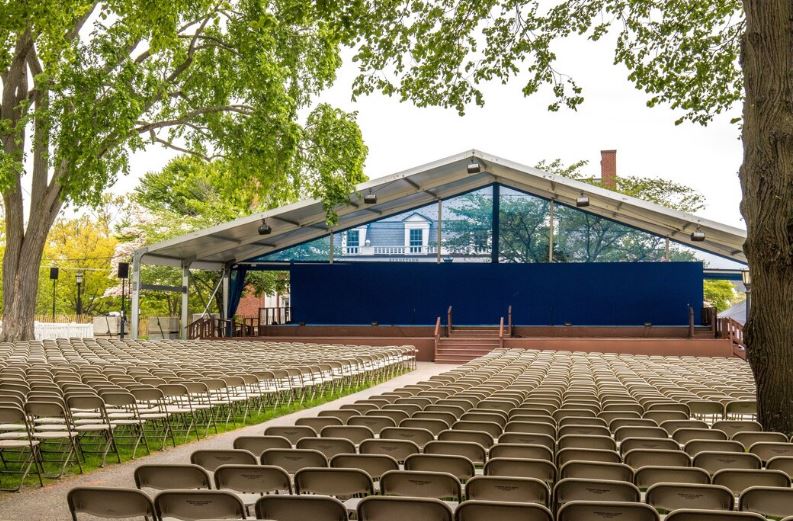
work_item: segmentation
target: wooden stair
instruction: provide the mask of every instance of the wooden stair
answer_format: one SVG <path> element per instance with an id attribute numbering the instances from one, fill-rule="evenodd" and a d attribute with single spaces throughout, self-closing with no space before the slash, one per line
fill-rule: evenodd
<path id="1" fill-rule="evenodd" d="M 435 363 L 448 363 L 461 364 L 487 354 L 500 346 L 499 329 L 495 327 L 479 326 L 475 327 L 457 327 L 452 330 L 451 337 L 441 337 L 438 341 L 435 357 Z"/>

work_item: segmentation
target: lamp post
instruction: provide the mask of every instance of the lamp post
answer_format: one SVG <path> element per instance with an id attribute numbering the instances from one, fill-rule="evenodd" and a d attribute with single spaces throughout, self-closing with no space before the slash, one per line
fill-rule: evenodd
<path id="1" fill-rule="evenodd" d="M 84 273 L 81 269 L 76 272 L 77 297 L 76 308 L 76 312 L 78 320 L 82 313 L 81 290 L 84 278 Z"/>
<path id="2" fill-rule="evenodd" d="M 744 287 L 745 285 L 746 301 L 746 322 L 748 322 L 750 317 L 751 303 L 751 275 L 749 269 L 741 271 L 741 276 Z"/>

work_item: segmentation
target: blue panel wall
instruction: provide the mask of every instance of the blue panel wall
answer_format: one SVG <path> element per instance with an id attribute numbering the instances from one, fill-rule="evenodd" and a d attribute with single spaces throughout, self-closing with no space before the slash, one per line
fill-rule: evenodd
<path id="1" fill-rule="evenodd" d="M 291 266 L 291 302 L 294 322 L 310 324 L 369 324 L 375 321 L 385 325 L 431 325 L 437 316 L 445 318 L 448 305 L 454 306 L 454 324 L 497 324 L 500 317 L 506 315 L 508 306 L 513 305 L 513 322 L 517 325 L 556 325 L 568 322 L 575 325 L 640 325 L 650 321 L 656 325 L 686 325 L 688 321 L 688 304 L 694 305 L 697 319 L 703 300 L 703 264 L 696 262 L 665 262 L 657 263 L 478 264 L 378 263 L 295 264 Z"/>

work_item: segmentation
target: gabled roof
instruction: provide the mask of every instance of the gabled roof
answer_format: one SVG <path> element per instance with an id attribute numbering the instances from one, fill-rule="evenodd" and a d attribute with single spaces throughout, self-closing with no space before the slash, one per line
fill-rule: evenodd
<path id="1" fill-rule="evenodd" d="M 587 211 L 735 261 L 746 263 L 742 248 L 747 234 L 744 230 L 675 210 L 599 187 L 550 173 L 476 150 L 471 150 L 361 184 L 349 195 L 348 202 L 337 207 L 338 223 L 332 231 L 341 231 L 496 183 L 572 206 L 583 191 L 590 199 Z M 217 269 L 229 263 L 240 262 L 327 235 L 330 231 L 325 221 L 325 213 L 321 200 L 309 199 L 232 221 L 142 248 L 136 252 L 143 263 L 180 266 L 186 264 L 196 268 Z M 263 218 L 272 228 L 272 234 L 262 236 L 256 232 Z M 706 234 L 703 242 L 692 242 L 689 235 L 698 228 Z M 364 205 L 363 196 L 371 191 L 377 195 L 377 204 Z M 477 161 L 481 166 L 480 173 L 468 174 L 466 166 Z"/>

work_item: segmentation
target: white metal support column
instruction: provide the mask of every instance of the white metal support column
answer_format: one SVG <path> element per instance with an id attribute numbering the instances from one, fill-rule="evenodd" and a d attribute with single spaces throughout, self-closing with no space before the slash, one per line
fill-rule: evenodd
<path id="1" fill-rule="evenodd" d="M 133 257 L 132 268 L 131 289 L 131 319 L 129 325 L 129 332 L 131 340 L 137 340 L 139 331 L 140 299 L 141 273 L 141 260 L 139 255 L 135 254 Z"/>
<path id="2" fill-rule="evenodd" d="M 188 263 L 184 263 L 182 269 L 182 287 L 181 310 L 181 339 L 187 339 L 187 331 L 189 323 L 189 277 L 190 275 Z"/>
<path id="3" fill-rule="evenodd" d="M 329 251 L 329 263 L 332 264 L 334 263 L 334 235 L 332 229 L 330 230 L 329 241 L 330 248 Z"/>
<path id="4" fill-rule="evenodd" d="M 555 205 L 554 200 L 549 200 L 549 232 L 548 240 L 549 244 L 548 253 L 548 262 L 553 262 L 554 260 L 553 254 L 554 242 L 554 221 Z"/>
<path id="5" fill-rule="evenodd" d="M 443 225 L 442 216 L 442 199 L 438 199 L 437 212 L 437 263 L 441 263 L 442 259 L 441 257 L 442 239 L 442 223 Z"/>

